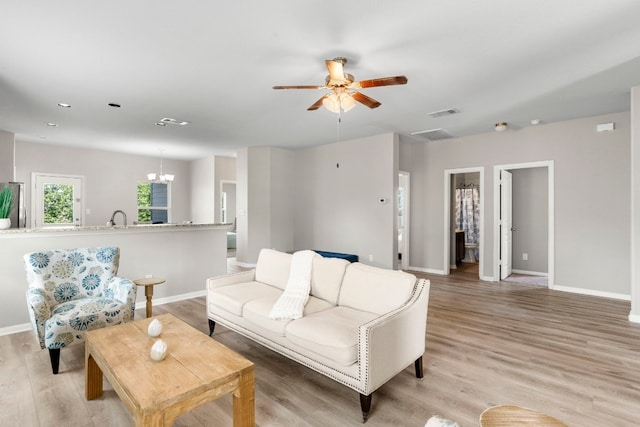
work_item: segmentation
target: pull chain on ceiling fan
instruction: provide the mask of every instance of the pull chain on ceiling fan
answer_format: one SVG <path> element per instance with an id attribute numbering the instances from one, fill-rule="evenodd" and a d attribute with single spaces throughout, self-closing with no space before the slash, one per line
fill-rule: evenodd
<path id="1" fill-rule="evenodd" d="M 348 111 L 356 105 L 356 101 L 372 109 L 381 106 L 380 102 L 356 90 L 374 87 L 406 84 L 408 80 L 405 76 L 386 77 L 360 81 L 356 81 L 353 75 L 344 72 L 344 66 L 347 62 L 347 59 L 343 57 L 337 57 L 332 60 L 326 60 L 325 63 L 329 73 L 325 80 L 325 86 L 301 85 L 279 86 L 273 86 L 273 89 L 323 89 L 331 91 L 319 99 L 306 110 L 311 111 L 316 110 L 323 106 L 333 112 Z"/>

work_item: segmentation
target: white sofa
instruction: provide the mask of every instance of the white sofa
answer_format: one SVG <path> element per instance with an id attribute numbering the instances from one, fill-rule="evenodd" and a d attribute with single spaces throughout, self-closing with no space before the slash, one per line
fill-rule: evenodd
<path id="1" fill-rule="evenodd" d="M 394 376 L 414 363 L 417 378 L 422 378 L 422 356 L 424 352 L 429 291 L 429 281 L 404 272 L 378 268 L 337 258 L 314 257 L 311 272 L 310 295 L 300 319 L 273 320 L 269 316 L 272 307 L 286 288 L 293 255 L 269 249 L 262 249 L 255 270 L 207 279 L 207 311 L 211 335 L 218 323 L 359 392 L 364 422 L 369 415 L 372 393 Z"/>

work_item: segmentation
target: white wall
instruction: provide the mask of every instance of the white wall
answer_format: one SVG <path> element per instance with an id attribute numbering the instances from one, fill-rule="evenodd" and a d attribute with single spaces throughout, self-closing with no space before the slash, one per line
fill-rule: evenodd
<path id="1" fill-rule="evenodd" d="M 191 212 L 191 218 L 194 223 L 214 223 L 216 217 L 214 208 L 216 199 L 215 176 L 215 156 L 202 159 L 191 161 L 190 188 Z"/>
<path id="2" fill-rule="evenodd" d="M 411 172 L 412 182 L 411 223 L 411 266 L 426 269 L 443 270 L 443 170 L 450 169 L 484 166 L 486 171 L 484 188 L 485 200 L 485 249 L 483 263 L 485 277 L 493 274 L 493 199 L 493 166 L 501 165 L 554 160 L 555 171 L 555 285 L 587 292 L 601 292 L 619 296 L 630 296 L 630 262 L 629 258 L 630 236 L 630 116 L 628 112 L 586 118 L 498 133 L 493 133 L 429 142 L 403 138 L 400 147 L 400 169 Z M 615 122 L 616 132 L 596 133 L 596 124 Z"/>
<path id="3" fill-rule="evenodd" d="M 130 225 L 137 217 L 137 182 L 147 181 L 146 174 L 150 172 L 159 172 L 160 159 L 156 157 L 145 157 L 119 153 L 48 145 L 16 141 L 16 157 L 17 181 L 25 183 L 27 221 L 30 225 L 31 177 L 32 172 L 77 175 L 85 177 L 85 209 L 89 209 L 91 213 L 85 214 L 85 226 L 105 225 L 110 218 L 114 210 L 120 209 L 126 212 Z M 163 159 L 163 168 L 165 172 L 175 174 L 175 179 L 171 186 L 172 215 L 171 222 L 178 223 L 191 219 L 190 194 L 190 164 L 186 161 Z"/>
<path id="4" fill-rule="evenodd" d="M 214 222 L 218 223 L 221 222 L 221 181 L 236 181 L 236 158 L 231 157 L 215 156 L 215 192 L 216 196 L 214 202 L 214 211 L 215 213 Z M 229 222 L 233 222 L 232 218 Z"/>
<path id="5" fill-rule="evenodd" d="M 13 177 L 14 167 L 13 161 L 14 153 L 14 134 L 12 133 L 0 130 L 0 182 L 7 182 L 14 181 Z"/>
<path id="6" fill-rule="evenodd" d="M 630 258 L 631 266 L 630 270 L 631 274 L 631 310 L 629 318 L 635 322 L 640 322 L 640 86 L 632 88 L 631 93 L 631 169 L 631 216 L 632 214 L 630 232 L 632 241 Z"/>
<path id="7" fill-rule="evenodd" d="M 362 262 L 387 268 L 394 268 L 397 250 L 395 200 L 398 182 L 398 138 L 393 133 L 295 151 L 295 226 L 294 245 L 296 249 L 311 249 L 356 254 Z M 380 198 L 386 199 L 388 203 L 379 203 Z"/>
<path id="8" fill-rule="evenodd" d="M 254 147 L 238 150 L 237 161 L 237 250 L 236 257 L 239 262 L 249 264 L 255 263 L 261 248 L 274 248 L 285 252 L 293 250 L 293 209 L 295 197 L 292 191 L 293 181 L 294 156 L 292 151 L 268 147 Z"/>

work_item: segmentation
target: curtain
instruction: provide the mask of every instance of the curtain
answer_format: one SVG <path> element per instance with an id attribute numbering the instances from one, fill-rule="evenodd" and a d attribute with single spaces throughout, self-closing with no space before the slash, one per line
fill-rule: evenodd
<path id="1" fill-rule="evenodd" d="M 455 197 L 456 201 L 455 218 L 456 216 L 456 229 L 465 231 L 465 243 L 473 243 L 477 244 L 479 239 L 479 188 L 474 186 L 473 187 L 461 188 L 456 189 Z M 479 259 L 479 249 L 476 247 L 475 254 L 476 259 Z"/>

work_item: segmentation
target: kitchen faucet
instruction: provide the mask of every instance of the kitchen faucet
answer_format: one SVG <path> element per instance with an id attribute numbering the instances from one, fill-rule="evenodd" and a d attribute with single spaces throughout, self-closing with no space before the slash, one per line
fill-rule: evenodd
<path id="1" fill-rule="evenodd" d="M 117 210 L 113 212 L 113 213 L 110 220 L 108 221 L 107 225 L 110 226 L 115 226 L 114 218 L 117 213 L 121 213 L 123 217 L 124 222 L 124 226 L 127 226 L 127 217 L 124 211 L 120 210 Z"/>

